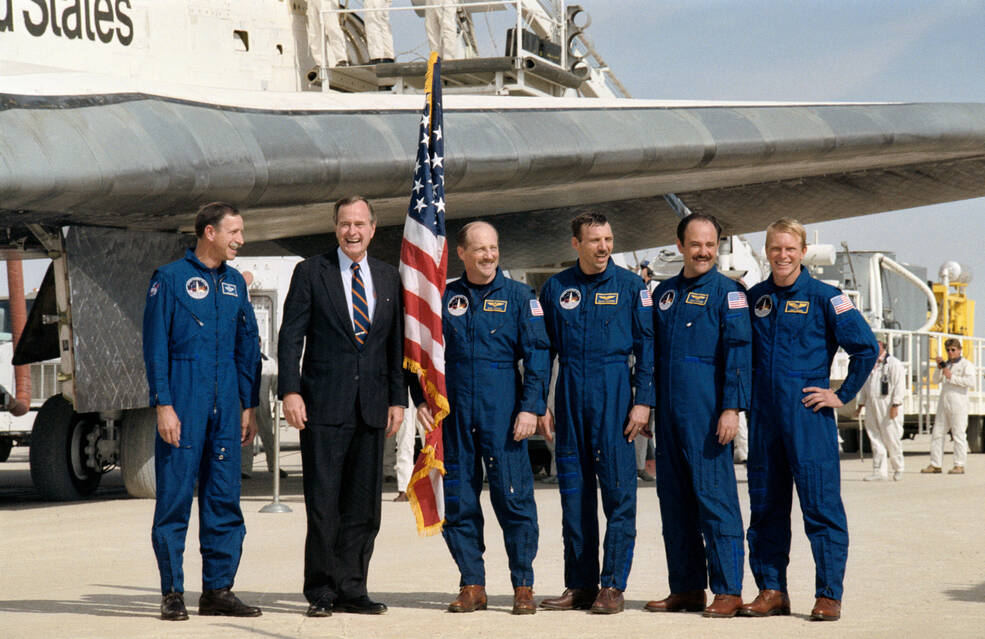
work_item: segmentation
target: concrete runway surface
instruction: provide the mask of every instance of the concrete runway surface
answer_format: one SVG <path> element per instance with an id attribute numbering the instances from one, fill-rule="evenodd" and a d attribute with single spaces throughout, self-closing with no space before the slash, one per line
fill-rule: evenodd
<path id="1" fill-rule="evenodd" d="M 201 563 L 197 542 L 197 510 L 193 510 L 185 561 L 189 621 L 159 621 L 159 581 L 149 537 L 154 501 L 127 499 L 117 470 L 107 476 L 94 501 L 63 504 L 40 503 L 29 483 L 26 448 L 15 448 L 10 460 L 0 465 L 0 534 L 3 550 L 0 571 L 0 637 L 94 637 L 355 637 L 378 638 L 447 637 L 544 639 L 578 637 L 985 637 L 985 455 L 970 455 L 966 476 L 920 475 L 918 470 L 928 464 L 929 437 L 905 442 L 907 468 L 904 482 L 863 483 L 872 463 L 849 454 L 842 457 L 842 488 L 852 539 L 841 622 L 813 623 L 806 620 L 813 603 L 813 564 L 799 511 L 795 504 L 789 581 L 793 616 L 761 619 L 704 619 L 698 614 L 652 614 L 640 610 L 647 600 L 667 595 L 666 567 L 654 484 L 640 484 L 636 553 L 623 614 L 604 616 L 578 612 L 545 612 L 523 617 L 509 615 L 512 596 L 501 535 L 485 494 L 488 611 L 465 614 L 444 612 L 458 590 L 458 573 L 440 537 L 418 538 L 408 504 L 392 503 L 393 485 L 384 494 L 382 529 L 376 543 L 369 582 L 371 597 L 390 606 L 383 616 L 336 615 L 319 620 L 303 617 L 306 604 L 300 592 L 305 524 L 298 450 L 284 450 L 282 460 L 291 476 L 283 482 L 283 499 L 294 511 L 287 514 L 262 514 L 257 511 L 270 501 L 271 480 L 258 457 L 254 478 L 244 482 L 243 507 L 248 532 L 235 590 L 246 602 L 263 607 L 263 617 L 247 619 L 196 616 Z M 540 525 L 540 548 L 535 564 L 537 598 L 556 595 L 563 589 L 559 498 L 556 485 L 539 483 L 536 493 Z M 748 524 L 748 498 L 744 466 L 736 466 L 744 518 Z M 756 587 L 747 566 L 743 595 L 748 601 L 756 595 Z"/>

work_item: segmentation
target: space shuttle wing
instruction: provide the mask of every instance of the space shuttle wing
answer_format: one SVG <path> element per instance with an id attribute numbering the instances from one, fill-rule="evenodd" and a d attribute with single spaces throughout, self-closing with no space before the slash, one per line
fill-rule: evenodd
<path id="1" fill-rule="evenodd" d="M 730 233 L 760 230 L 782 214 L 813 222 L 985 195 L 985 104 L 885 104 L 707 103 L 601 99 L 519 98 L 457 95 L 445 97 L 447 211 L 451 228 L 475 217 L 494 217 L 501 232 L 504 264 L 533 265 L 569 259 L 568 219 L 586 205 L 605 212 L 612 221 L 620 251 L 671 243 L 677 218 L 662 196 L 675 192 L 690 209 L 718 215 Z M 331 202 L 356 192 L 372 199 L 381 224 L 376 242 L 395 253 L 410 192 L 421 96 L 235 92 L 220 96 L 95 93 L 68 96 L 0 94 L 0 227 L 35 222 L 189 231 L 195 208 L 209 200 L 224 199 L 246 208 L 249 240 L 269 240 L 300 254 L 318 251 L 331 230 Z"/>

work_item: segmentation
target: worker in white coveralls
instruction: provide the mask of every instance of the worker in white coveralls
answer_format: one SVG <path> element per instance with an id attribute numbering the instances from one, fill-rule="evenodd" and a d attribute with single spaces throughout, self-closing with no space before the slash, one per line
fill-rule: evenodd
<path id="1" fill-rule="evenodd" d="M 879 358 L 858 396 L 858 406 L 855 412 L 855 418 L 859 416 L 864 407 L 866 411 L 865 428 L 871 443 L 873 458 L 873 473 L 863 481 L 884 481 L 888 479 L 890 469 L 895 482 L 903 479 L 904 461 L 902 448 L 903 420 L 902 402 L 906 391 L 906 375 L 903 363 L 887 352 L 885 341 L 879 340 Z"/>
<path id="2" fill-rule="evenodd" d="M 954 465 L 948 474 L 964 474 L 964 468 L 968 450 L 966 434 L 968 419 L 968 391 L 975 387 L 976 368 L 973 364 L 961 356 L 962 349 L 960 340 L 951 337 L 944 342 L 948 359 L 937 358 L 938 367 L 933 374 L 933 384 L 940 384 L 940 394 L 932 434 L 930 463 L 921 473 L 942 473 L 943 443 L 945 433 L 950 432 L 954 443 Z"/>
<path id="3" fill-rule="evenodd" d="M 307 0 L 307 29 L 310 52 L 318 67 L 323 66 L 323 44 L 327 40 L 328 61 L 326 67 L 349 66 L 346 40 L 342 26 L 344 13 L 321 13 L 325 11 L 334 11 L 340 8 L 338 0 Z M 364 20 L 367 46 L 371 64 L 394 62 L 394 51 L 393 40 L 388 11 L 393 0 L 364 0 L 363 5 L 366 10 Z M 308 75 L 309 82 L 317 79 L 317 69 L 312 69 Z"/>
<path id="4" fill-rule="evenodd" d="M 457 13 L 459 0 L 436 0 L 427 4 L 443 6 L 425 9 L 426 33 L 430 50 L 438 53 L 443 60 L 462 58 L 461 47 L 458 32 L 458 18 Z"/>

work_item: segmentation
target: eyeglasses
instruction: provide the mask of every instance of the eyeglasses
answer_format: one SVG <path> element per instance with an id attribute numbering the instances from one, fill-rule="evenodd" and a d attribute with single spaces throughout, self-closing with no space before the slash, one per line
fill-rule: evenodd
<path id="1" fill-rule="evenodd" d="M 951 347 L 946 349 L 949 352 L 957 352 L 961 350 L 962 349 L 958 348 Z"/>

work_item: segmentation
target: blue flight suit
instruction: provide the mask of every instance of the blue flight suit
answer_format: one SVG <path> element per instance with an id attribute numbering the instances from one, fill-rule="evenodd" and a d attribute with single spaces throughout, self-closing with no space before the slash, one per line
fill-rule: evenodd
<path id="1" fill-rule="evenodd" d="M 719 417 L 724 409 L 749 410 L 751 389 L 751 328 L 744 288 L 714 268 L 693 280 L 679 275 L 662 282 L 654 292 L 655 314 L 656 385 L 659 398 L 655 423 L 657 484 L 671 593 L 705 589 L 708 581 L 714 594 L 741 595 L 744 564 L 743 529 L 733 463 L 733 444 L 720 445 L 717 435 Z"/>
<path id="2" fill-rule="evenodd" d="M 841 600 L 849 539 L 846 516 L 840 494 L 840 472 L 838 434 L 832 408 L 815 411 L 803 405 L 804 387 L 829 388 L 831 362 L 840 345 L 851 357 L 847 376 L 836 395 L 847 404 L 863 386 L 878 356 L 878 345 L 869 326 L 841 290 L 812 278 L 804 268 L 790 287 L 776 287 L 771 277 L 748 291 L 753 331 L 753 395 L 749 425 L 748 482 L 751 506 L 751 520 L 748 535 L 751 568 L 759 588 L 787 591 L 786 571 L 791 540 L 791 485 L 795 483 L 816 567 L 816 596 Z"/>
<path id="3" fill-rule="evenodd" d="M 503 532 L 513 587 L 533 586 L 533 560 L 537 551 L 539 535 L 532 473 L 525 440 L 514 442 L 513 423 L 518 412 L 525 411 L 538 415 L 545 414 L 547 386 L 550 377 L 549 348 L 541 308 L 529 287 L 505 277 L 498 268 L 494 281 L 484 286 L 469 284 L 464 277 L 448 284 L 443 297 L 443 329 L 447 388 L 451 412 L 444 422 L 443 435 L 446 474 L 444 478 L 445 522 L 442 534 L 461 574 L 461 585 L 485 585 L 483 519 L 479 498 L 483 480 L 482 462 L 486 468 L 491 502 Z M 523 361 L 522 379 L 516 363 Z"/>
<path id="4" fill-rule="evenodd" d="M 652 303 L 642 278 L 616 265 L 611 259 L 603 273 L 586 275 L 577 264 L 549 278 L 540 294 L 553 354 L 557 353 L 560 363 L 555 395 L 556 437 L 555 453 L 561 498 L 566 588 L 592 590 L 600 585 L 625 590 L 631 567 L 635 540 L 637 478 L 634 446 L 623 433 L 633 404 L 654 406 Z M 608 521 L 603 544 L 604 556 L 600 575 L 596 480 L 601 490 L 603 510 Z M 630 355 L 635 357 L 635 380 L 631 378 Z"/>
<path id="5" fill-rule="evenodd" d="M 185 258 L 158 268 L 151 278 L 143 320 L 143 347 L 151 406 L 172 405 L 181 423 L 179 448 L 164 442 L 158 433 L 155 452 L 156 496 L 152 541 L 161 574 L 162 593 L 184 591 L 182 561 L 189 516 L 196 480 L 199 486 L 200 547 L 203 560 L 203 590 L 231 587 L 240 559 L 245 528 L 239 504 L 240 484 L 241 409 L 258 406 L 259 341 L 256 321 L 244 279 L 238 271 L 224 263 L 216 269 L 207 268 L 189 248 Z"/>

